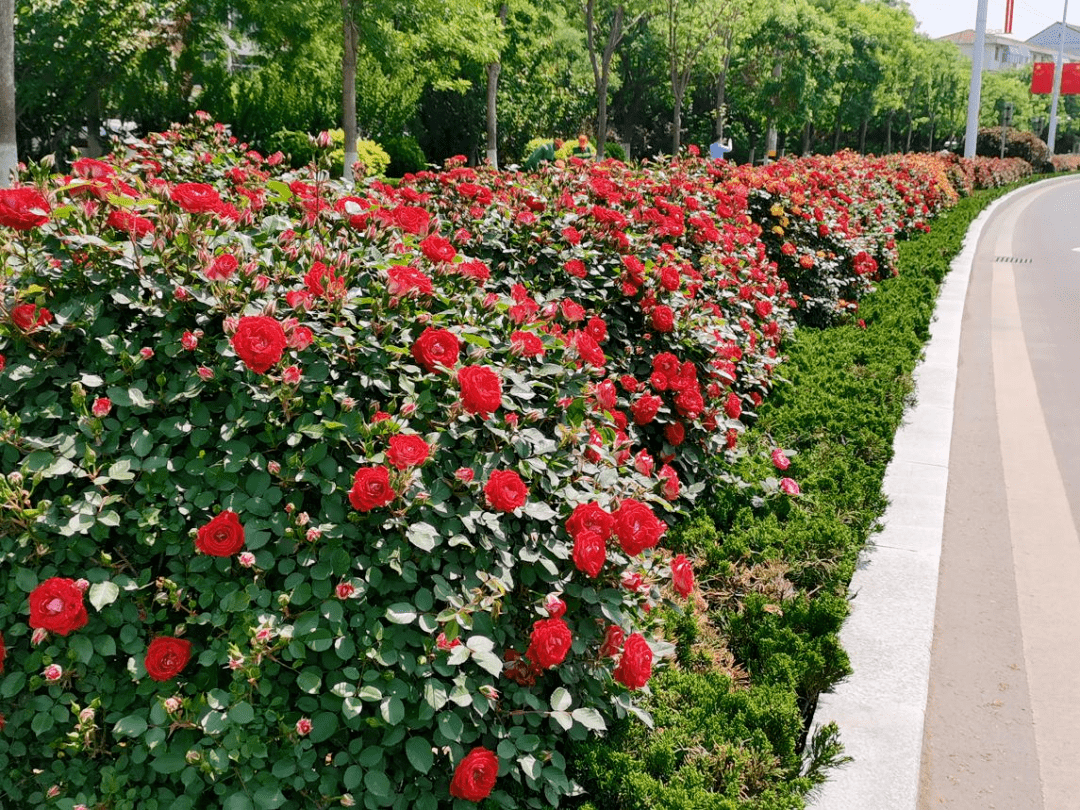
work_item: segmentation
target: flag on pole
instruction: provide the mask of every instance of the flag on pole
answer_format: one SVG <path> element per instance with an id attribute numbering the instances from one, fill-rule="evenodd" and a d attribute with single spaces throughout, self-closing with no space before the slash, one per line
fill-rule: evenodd
<path id="1" fill-rule="evenodd" d="M 1014 4 L 1015 0 L 1006 0 L 1005 18 L 1004 33 L 1008 34 L 1012 33 L 1014 9 Z"/>

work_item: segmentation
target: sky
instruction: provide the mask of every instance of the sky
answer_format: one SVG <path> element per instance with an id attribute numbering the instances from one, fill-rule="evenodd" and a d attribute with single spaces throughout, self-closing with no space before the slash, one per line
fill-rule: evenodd
<path id="1" fill-rule="evenodd" d="M 975 28 L 978 0 L 908 0 L 909 7 L 920 24 L 918 30 L 934 38 L 964 30 Z M 1015 0 L 1013 20 L 1013 35 L 1023 41 L 1061 19 L 1065 0 Z M 987 30 L 1002 30 L 1004 26 L 1006 0 L 988 0 Z M 1067 20 L 1073 25 L 1080 23 L 1080 0 L 1072 0 Z"/>

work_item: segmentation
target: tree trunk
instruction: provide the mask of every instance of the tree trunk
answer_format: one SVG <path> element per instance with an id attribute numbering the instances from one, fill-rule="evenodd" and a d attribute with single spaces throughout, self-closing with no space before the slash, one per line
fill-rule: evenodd
<path id="1" fill-rule="evenodd" d="M 353 165 L 357 160 L 358 156 L 356 149 L 358 134 L 356 108 L 356 77 L 358 38 L 358 32 L 351 0 L 341 0 L 343 24 L 343 38 L 344 42 L 342 67 L 343 75 L 343 125 L 345 145 L 343 178 L 347 183 L 354 180 Z"/>
<path id="2" fill-rule="evenodd" d="M 603 160 L 606 142 L 607 128 L 607 94 L 610 78 L 610 67 L 614 52 L 621 39 L 624 14 L 624 8 L 621 4 L 616 7 L 607 41 L 598 62 L 596 46 L 595 0 L 586 0 L 585 6 L 587 45 L 597 93 L 597 106 L 596 161 Z"/>
<path id="3" fill-rule="evenodd" d="M 495 61 L 487 65 L 487 148 L 486 153 L 487 161 L 493 169 L 498 169 L 497 128 L 497 98 L 498 80 L 501 70 L 501 62 Z M 498 14 L 500 26 L 505 26 L 508 10 L 507 4 L 503 3 Z"/>
<path id="4" fill-rule="evenodd" d="M 716 89 L 716 108 L 715 132 L 718 142 L 723 140 L 726 119 L 726 75 L 727 73 L 726 68 L 717 76 Z"/>
<path id="5" fill-rule="evenodd" d="M 681 147 L 681 129 L 682 107 L 683 99 L 681 93 L 674 96 L 673 112 L 672 155 L 678 157 Z"/>
<path id="6" fill-rule="evenodd" d="M 802 146 L 801 151 L 803 156 L 806 156 L 810 154 L 811 146 L 813 135 L 813 125 L 808 120 L 804 126 L 802 140 Z"/>
<path id="7" fill-rule="evenodd" d="M 86 114 L 85 124 L 87 133 L 87 155 L 92 158 L 99 158 L 105 153 L 99 137 L 101 128 L 100 95 L 99 86 L 95 85 L 87 99 L 85 108 Z"/>
<path id="8" fill-rule="evenodd" d="M 14 69 L 14 0 L 0 0 L 0 187 L 10 187 L 18 166 Z"/>
<path id="9" fill-rule="evenodd" d="M 911 150 L 911 144 L 913 133 L 913 119 L 909 110 L 907 113 L 907 123 L 908 121 L 907 129 L 906 142 L 904 152 L 908 154 Z"/>
<path id="10" fill-rule="evenodd" d="M 892 128 L 894 112 L 890 111 L 887 117 L 887 127 L 886 150 L 886 154 L 892 154 Z"/>
<path id="11" fill-rule="evenodd" d="M 859 150 L 860 154 L 865 155 L 867 151 L 865 147 L 868 122 L 867 118 L 864 116 L 860 124 L 859 145 Z"/>
<path id="12" fill-rule="evenodd" d="M 929 124 L 930 124 L 929 136 L 928 149 L 929 152 L 933 152 L 934 133 L 935 125 L 935 117 L 933 111 L 931 111 Z"/>

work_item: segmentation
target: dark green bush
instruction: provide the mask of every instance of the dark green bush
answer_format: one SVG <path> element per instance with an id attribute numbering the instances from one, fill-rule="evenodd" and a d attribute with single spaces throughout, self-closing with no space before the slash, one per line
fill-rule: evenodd
<path id="1" fill-rule="evenodd" d="M 380 136 L 376 139 L 383 149 L 390 157 L 390 163 L 385 173 L 390 177 L 401 177 L 408 173 L 414 173 L 424 170 L 427 166 L 427 160 L 417 140 L 412 135 L 403 134 L 399 135 Z"/>

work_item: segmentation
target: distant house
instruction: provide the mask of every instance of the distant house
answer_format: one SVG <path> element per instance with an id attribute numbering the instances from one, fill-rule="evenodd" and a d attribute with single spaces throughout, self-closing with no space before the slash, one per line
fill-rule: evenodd
<path id="1" fill-rule="evenodd" d="M 1026 40 L 1031 46 L 1051 50 L 1051 55 L 1050 61 L 1055 61 L 1059 45 L 1061 32 L 1063 25 L 1062 21 L 1055 23 Z M 1070 24 L 1065 26 L 1064 57 L 1066 61 L 1080 61 L 1080 26 Z"/>
<path id="2" fill-rule="evenodd" d="M 1025 42 L 999 31 L 986 31 L 983 59 L 983 68 L 987 71 L 1002 71 L 1037 62 L 1051 62 L 1056 59 L 1057 47 L 1057 38 L 1050 46 L 1045 38 L 1036 42 L 1034 37 Z M 968 29 L 963 31 L 937 38 L 940 40 L 954 43 L 965 57 L 972 59 L 976 35 L 975 29 Z M 1076 53 L 1070 55 L 1067 36 L 1066 61 L 1080 61 L 1080 30 L 1070 26 L 1076 39 L 1077 47 Z M 1045 30 L 1048 32 L 1060 28 L 1060 23 Z M 1035 37 L 1042 37 L 1044 31 Z"/>

